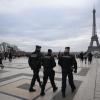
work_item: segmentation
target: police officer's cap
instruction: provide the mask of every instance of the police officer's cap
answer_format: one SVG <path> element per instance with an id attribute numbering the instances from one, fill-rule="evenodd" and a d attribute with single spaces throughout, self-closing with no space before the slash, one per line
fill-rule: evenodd
<path id="1" fill-rule="evenodd" d="M 70 47 L 65 47 L 65 49 L 70 49 Z"/>
<path id="2" fill-rule="evenodd" d="M 48 49 L 48 52 L 52 52 L 52 50 L 50 49 Z"/>
<path id="3" fill-rule="evenodd" d="M 36 48 L 40 49 L 41 47 L 42 46 L 36 45 Z"/>

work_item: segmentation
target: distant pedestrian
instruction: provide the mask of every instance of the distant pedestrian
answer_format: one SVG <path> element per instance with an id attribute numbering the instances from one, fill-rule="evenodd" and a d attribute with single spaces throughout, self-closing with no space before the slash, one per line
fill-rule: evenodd
<path id="1" fill-rule="evenodd" d="M 12 55 L 13 57 L 11 50 L 9 53 L 9 61 L 12 62 Z"/>
<path id="2" fill-rule="evenodd" d="M 82 64 L 84 59 L 83 56 L 83 52 L 81 52 L 79 56 L 81 61 L 82 61 Z"/>
<path id="3" fill-rule="evenodd" d="M 8 52 L 6 52 L 5 51 L 4 56 L 5 61 L 8 56 Z"/>
<path id="4" fill-rule="evenodd" d="M 58 60 L 61 55 L 61 51 L 59 51 L 57 58 Z"/>
<path id="5" fill-rule="evenodd" d="M 92 64 L 90 63 L 92 63 L 92 58 L 93 56 L 91 52 L 89 52 L 88 55 L 88 63 Z"/>
<path id="6" fill-rule="evenodd" d="M 2 58 L 2 53 L 0 51 L 0 66 L 3 70 L 4 66 L 2 62 L 3 56 Z"/>
<path id="7" fill-rule="evenodd" d="M 83 57 L 85 61 L 85 65 L 87 62 L 87 52 L 85 52 L 84 55 L 84 57 Z"/>

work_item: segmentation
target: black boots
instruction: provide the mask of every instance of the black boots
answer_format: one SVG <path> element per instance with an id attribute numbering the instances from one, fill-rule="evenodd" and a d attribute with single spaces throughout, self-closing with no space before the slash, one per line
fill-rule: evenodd
<path id="1" fill-rule="evenodd" d="M 35 92 L 37 90 L 30 87 L 29 92 Z"/>
<path id="2" fill-rule="evenodd" d="M 40 95 L 43 96 L 45 95 L 45 92 L 41 92 Z"/>
<path id="3" fill-rule="evenodd" d="M 40 95 L 42 96 L 46 95 L 45 94 L 44 90 L 46 89 L 42 88 L 41 91 Z M 53 90 L 53 92 L 56 92 L 58 88 L 59 87 L 54 87 Z"/>
<path id="4" fill-rule="evenodd" d="M 45 87 L 44 89 L 42 86 L 40 95 L 43 96 L 45 95 L 45 91 L 44 93 Z"/>
<path id="5" fill-rule="evenodd" d="M 65 92 L 65 90 L 62 90 L 62 97 L 65 98 L 66 97 Z M 71 89 L 72 93 L 76 90 L 76 87 L 74 87 Z"/>
<path id="6" fill-rule="evenodd" d="M 54 87 L 53 90 L 53 92 L 56 92 L 58 88 L 59 87 Z"/>
<path id="7" fill-rule="evenodd" d="M 70 90 L 72 90 L 72 94 L 76 89 L 76 87 L 74 87 Z"/>
<path id="8" fill-rule="evenodd" d="M 65 93 L 62 93 L 62 97 L 65 98 L 66 97 Z"/>
<path id="9" fill-rule="evenodd" d="M 65 90 L 62 90 L 62 97 L 65 98 L 66 97 L 65 92 Z"/>

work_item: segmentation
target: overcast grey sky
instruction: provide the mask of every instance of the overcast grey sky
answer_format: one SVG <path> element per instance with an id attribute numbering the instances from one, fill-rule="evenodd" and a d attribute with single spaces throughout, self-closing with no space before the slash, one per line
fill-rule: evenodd
<path id="1" fill-rule="evenodd" d="M 45 51 L 49 48 L 51 48 L 55 51 L 64 50 L 62 49 L 66 46 L 71 46 L 71 50 L 74 51 L 80 51 L 87 50 L 90 40 L 92 33 L 92 12 L 94 4 L 94 1 L 95 1 L 96 16 L 97 26 L 97 33 L 100 40 L 100 0 L 5 0 L 0 0 L 0 42 L 4 41 L 16 45 L 23 50 L 27 51 L 31 51 L 34 50 L 35 45 L 38 44 L 42 46 L 42 50 Z"/>

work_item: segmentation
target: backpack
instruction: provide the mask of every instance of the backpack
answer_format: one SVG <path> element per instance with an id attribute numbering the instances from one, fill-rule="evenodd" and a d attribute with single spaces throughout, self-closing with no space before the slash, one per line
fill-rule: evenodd
<path id="1" fill-rule="evenodd" d="M 50 56 L 45 56 L 42 61 L 42 65 L 46 68 L 47 66 L 48 69 L 51 68 L 55 67 L 56 65 L 54 58 Z"/>

